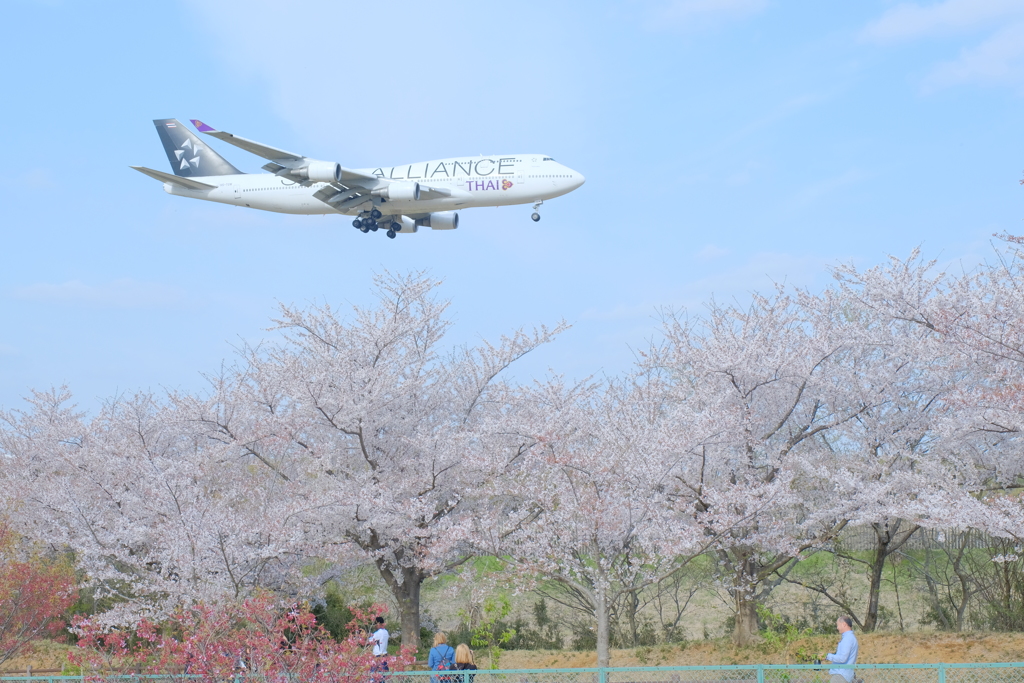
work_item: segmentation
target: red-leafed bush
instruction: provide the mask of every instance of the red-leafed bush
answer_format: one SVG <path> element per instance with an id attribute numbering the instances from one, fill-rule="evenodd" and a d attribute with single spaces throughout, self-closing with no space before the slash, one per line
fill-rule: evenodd
<path id="1" fill-rule="evenodd" d="M 26 551 L 19 541 L 19 537 L 4 523 L 0 521 L 0 664 L 19 654 L 36 639 L 55 635 L 62 631 L 64 624 L 60 617 L 77 599 L 74 571 L 68 563 L 48 560 Z"/>
<path id="2" fill-rule="evenodd" d="M 270 680 L 300 680 L 311 683 L 334 683 L 340 681 L 365 681 L 375 661 L 364 636 L 357 635 L 357 626 L 367 624 L 386 610 L 378 605 L 368 612 L 352 608 L 356 617 L 350 625 L 351 636 L 341 641 L 334 640 L 305 605 L 284 607 L 270 595 L 261 595 L 242 602 L 215 606 L 200 604 L 179 610 L 163 624 L 143 619 L 131 630 L 109 629 L 87 618 L 76 618 L 74 626 L 80 636 L 79 649 L 71 654 L 71 662 L 82 667 L 88 678 L 100 679 L 104 673 L 135 672 L 142 674 L 185 675 L 211 681 L 224 681 L 237 674 L 257 674 Z M 404 652 L 386 659 L 391 670 L 402 670 L 413 661 L 412 653 Z"/>

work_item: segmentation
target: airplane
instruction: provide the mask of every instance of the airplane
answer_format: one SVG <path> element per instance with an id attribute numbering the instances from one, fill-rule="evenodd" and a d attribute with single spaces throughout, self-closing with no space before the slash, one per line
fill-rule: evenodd
<path id="1" fill-rule="evenodd" d="M 539 209 L 543 202 L 575 190 L 585 182 L 583 175 L 542 154 L 527 154 L 452 158 L 370 169 L 349 169 L 335 162 L 318 160 L 272 147 L 212 128 L 198 119 L 191 120 L 197 131 L 269 160 L 262 168 L 268 173 L 248 174 L 237 169 L 174 118 L 153 120 L 174 174 L 139 166 L 130 167 L 163 183 L 168 194 L 275 212 L 295 214 L 339 214 L 353 217 L 352 225 L 364 233 L 385 229 L 387 237 L 418 232 L 420 226 L 442 231 L 459 227 L 459 209 L 476 207 L 533 204 L 532 220 L 540 221 Z"/>

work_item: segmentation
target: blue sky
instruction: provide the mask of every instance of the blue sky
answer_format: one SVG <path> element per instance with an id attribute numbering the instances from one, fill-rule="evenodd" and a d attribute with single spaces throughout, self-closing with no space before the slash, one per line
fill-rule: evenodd
<path id="1" fill-rule="evenodd" d="M 77 2 L 55 0 L 5 3 L 3 132 L 7 151 L 0 175 L 4 259 L 0 275 L 0 407 L 19 407 L 28 391 L 67 383 L 87 411 L 117 393 L 160 388 L 201 389 L 239 341 L 264 339 L 277 302 L 367 303 L 373 272 L 424 269 L 443 279 L 456 321 L 452 343 L 470 343 L 518 328 L 567 319 L 574 327 L 517 369 L 519 380 L 553 369 L 573 377 L 620 372 L 657 329 L 658 310 L 667 307 L 699 312 L 707 299 L 739 299 L 776 281 L 817 288 L 828 282 L 828 265 L 850 261 L 866 266 L 919 247 L 946 267 L 961 268 L 990 257 L 993 232 L 1024 232 L 1022 97 L 1024 93 L 1024 4 L 1017 0 L 824 3 L 817 0 L 665 0 L 485 3 L 441 2 Z M 425 232 L 393 240 L 357 232 L 343 218 L 278 215 L 173 197 L 128 165 L 167 166 L 152 118 L 197 118 L 234 133 L 353 168 L 463 155 L 543 152 L 587 176 L 584 187 L 545 205 L 541 223 L 529 221 L 529 206 L 466 210 L 457 232 Z M 260 159 L 212 140 L 212 145 L 243 171 L 259 171 Z"/>

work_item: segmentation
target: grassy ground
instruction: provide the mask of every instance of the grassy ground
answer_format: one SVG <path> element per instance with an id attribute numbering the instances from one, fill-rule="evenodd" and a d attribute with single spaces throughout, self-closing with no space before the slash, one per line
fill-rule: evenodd
<path id="1" fill-rule="evenodd" d="M 860 635 L 860 663 L 939 663 L 1024 662 L 1024 634 L 1014 633 L 938 634 L 934 633 L 900 634 L 879 633 Z M 837 641 L 836 637 L 815 636 L 796 640 L 786 649 L 773 649 L 762 646 L 735 648 L 728 639 L 694 642 L 681 645 L 662 645 L 646 648 L 612 651 L 612 666 L 668 666 L 805 663 L 816 652 L 827 652 L 833 649 Z M 596 667 L 596 654 L 591 652 L 553 651 L 507 651 L 502 654 L 501 664 L 504 669 Z M 40 642 L 34 652 L 7 662 L 0 668 L 8 672 L 24 672 L 29 665 L 34 671 L 60 669 L 66 661 L 68 646 L 50 642 Z M 482 656 L 478 662 L 483 667 L 488 666 Z"/>

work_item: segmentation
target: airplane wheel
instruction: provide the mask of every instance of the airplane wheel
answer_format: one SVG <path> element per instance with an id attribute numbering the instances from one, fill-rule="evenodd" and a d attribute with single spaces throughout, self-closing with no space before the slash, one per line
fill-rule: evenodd
<path id="1" fill-rule="evenodd" d="M 540 216 L 539 213 L 534 212 L 531 217 L 534 222 L 538 222 L 540 220 Z"/>
<path id="2" fill-rule="evenodd" d="M 392 225 L 392 230 L 396 232 L 400 232 L 402 229 L 402 224 L 397 222 L 394 222 L 390 225 Z"/>
<path id="3" fill-rule="evenodd" d="M 374 223 L 373 218 L 365 217 L 360 220 L 362 226 L 367 228 L 371 227 Z"/>
<path id="4" fill-rule="evenodd" d="M 359 218 L 355 218 L 352 223 L 353 227 L 360 228 L 362 227 L 362 222 Z"/>
<path id="5" fill-rule="evenodd" d="M 371 230 L 375 232 L 379 229 L 379 225 L 375 222 L 370 226 L 370 230 Z"/>
<path id="6" fill-rule="evenodd" d="M 369 228 L 364 226 L 360 226 L 359 228 L 361 232 L 362 232 L 365 234 L 369 232 L 370 230 Z"/>
<path id="7" fill-rule="evenodd" d="M 394 230 L 388 230 L 386 234 L 388 238 L 393 239 L 395 238 L 396 234 Z"/>
<path id="8" fill-rule="evenodd" d="M 370 214 L 370 217 L 374 219 L 375 220 L 379 219 L 382 217 L 382 213 L 378 210 L 377 209 L 373 209 Z"/>

